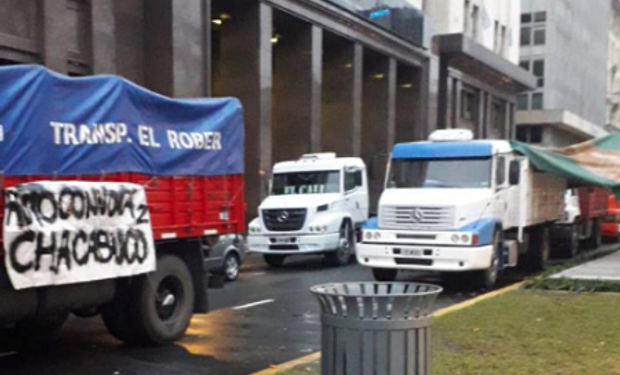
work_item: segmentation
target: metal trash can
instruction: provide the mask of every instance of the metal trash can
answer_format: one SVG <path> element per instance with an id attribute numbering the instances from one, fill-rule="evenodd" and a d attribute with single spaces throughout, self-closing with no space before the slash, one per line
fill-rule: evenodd
<path id="1" fill-rule="evenodd" d="M 416 283 L 340 283 L 315 286 L 310 291 L 318 298 L 322 313 L 322 375 L 431 375 L 431 332 L 433 304 L 443 289 L 435 285 Z"/>

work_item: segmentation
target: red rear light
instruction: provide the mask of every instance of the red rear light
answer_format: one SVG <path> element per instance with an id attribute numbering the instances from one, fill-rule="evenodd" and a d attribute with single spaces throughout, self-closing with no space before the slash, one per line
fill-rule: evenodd
<path id="1" fill-rule="evenodd" d="M 479 236 L 478 234 L 474 234 L 472 237 L 472 245 L 476 245 L 479 244 Z"/>

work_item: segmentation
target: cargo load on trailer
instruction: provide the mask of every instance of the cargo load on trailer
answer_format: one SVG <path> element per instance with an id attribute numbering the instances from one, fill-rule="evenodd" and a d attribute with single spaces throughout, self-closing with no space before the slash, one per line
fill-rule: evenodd
<path id="1" fill-rule="evenodd" d="M 165 343 L 177 340 L 184 334 L 193 313 L 208 311 L 207 290 L 210 272 L 217 272 L 225 266 L 214 251 L 222 251 L 239 264 L 243 255 L 245 218 L 243 189 L 244 129 L 241 104 L 235 99 L 168 99 L 113 75 L 70 79 L 37 66 L 0 67 L 0 186 L 3 191 L 3 223 L 0 274 L 0 326 L 19 332 L 52 331 L 60 326 L 70 312 L 83 317 L 102 314 L 105 324 L 115 337 L 128 342 Z"/>

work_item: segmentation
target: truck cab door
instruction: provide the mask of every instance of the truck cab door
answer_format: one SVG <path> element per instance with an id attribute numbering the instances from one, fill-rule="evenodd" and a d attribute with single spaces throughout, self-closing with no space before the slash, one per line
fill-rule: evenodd
<path id="1" fill-rule="evenodd" d="M 509 209 L 510 205 L 509 202 L 512 188 L 511 187 L 508 180 L 508 157 L 505 155 L 498 155 L 495 160 L 495 194 L 493 202 L 493 210 L 496 218 L 501 218 L 505 229 L 507 228 L 509 223 Z"/>
<path id="2" fill-rule="evenodd" d="M 365 221 L 368 215 L 368 192 L 364 178 L 364 174 L 362 168 L 345 168 L 344 188 L 345 194 L 345 207 L 351 214 L 354 224 L 359 224 Z"/>

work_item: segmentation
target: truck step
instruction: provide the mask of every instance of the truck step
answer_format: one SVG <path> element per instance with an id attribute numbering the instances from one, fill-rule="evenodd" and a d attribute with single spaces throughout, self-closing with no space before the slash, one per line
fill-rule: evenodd
<path id="1" fill-rule="evenodd" d="M 518 251 L 519 249 L 517 240 L 505 240 L 503 248 L 504 248 L 504 256 L 503 258 L 505 262 L 504 266 L 505 268 L 510 267 L 516 267 L 518 260 Z"/>

